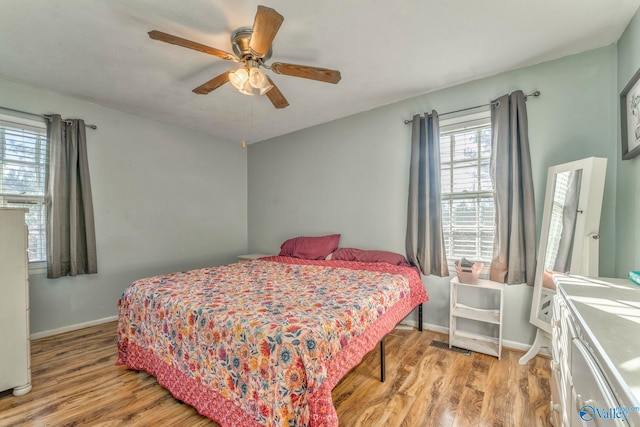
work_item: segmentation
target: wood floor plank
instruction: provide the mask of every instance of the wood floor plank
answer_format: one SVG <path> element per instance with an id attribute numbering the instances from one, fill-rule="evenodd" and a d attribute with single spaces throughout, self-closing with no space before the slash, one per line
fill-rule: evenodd
<path id="1" fill-rule="evenodd" d="M 456 411 L 456 417 L 454 423 L 455 427 L 467 427 L 478 426 L 479 421 L 485 396 L 484 392 L 471 387 L 465 386 L 460 395 L 460 404 L 465 406 Z"/>
<path id="2" fill-rule="evenodd" d="M 506 423 L 507 418 L 506 403 L 509 381 L 509 367 L 508 358 L 505 353 L 501 361 L 496 360 L 491 362 L 489 369 L 485 394 L 489 398 L 483 400 L 483 405 L 480 417 L 480 425 L 503 427 Z"/>
<path id="3" fill-rule="evenodd" d="M 406 422 L 402 424 L 408 426 L 417 425 L 428 425 L 434 423 L 439 416 L 435 411 L 438 400 L 446 383 L 449 369 L 448 365 L 460 355 L 443 349 L 431 347 L 425 357 L 417 367 L 414 376 L 410 377 L 412 381 L 408 384 L 406 389 L 401 389 L 401 391 L 415 396 L 414 404 L 407 413 Z"/>
<path id="4" fill-rule="evenodd" d="M 519 355 L 513 352 L 509 352 L 504 359 L 509 365 L 508 385 L 505 403 L 506 415 L 507 413 L 506 425 L 516 427 L 531 425 L 531 420 L 530 416 L 526 418 L 525 408 L 529 407 L 528 374 L 528 369 L 519 369 Z"/>
<path id="5" fill-rule="evenodd" d="M 549 407 L 550 396 L 547 392 L 550 388 L 550 360 L 546 358 L 536 357 L 528 363 L 529 405 L 529 412 L 531 415 L 532 425 L 549 425 L 550 410 Z"/>
<path id="6" fill-rule="evenodd" d="M 387 370 L 387 380 L 382 384 L 379 379 L 379 352 L 377 348 L 365 356 L 360 364 L 345 376 L 333 390 L 333 400 L 342 426 L 383 426 L 387 427 L 448 426 L 548 426 L 550 392 L 548 359 L 536 357 L 526 367 L 516 363 L 522 352 L 505 349 L 501 360 L 478 353 L 466 355 L 430 345 L 433 340 L 447 342 L 447 336 L 429 331 L 395 330 L 385 338 Z M 176 400 L 150 375 L 115 365 L 117 354 L 115 321 L 81 330 L 32 341 L 32 391 L 25 396 L 15 397 L 8 391 L 0 392 L 0 426 L 40 427 L 45 426 L 150 426 L 163 425 L 218 426 L 214 422 L 198 414 L 195 409 Z"/>
<path id="7" fill-rule="evenodd" d="M 486 390 L 489 368 L 493 359 L 488 356 L 478 355 L 472 358 L 472 366 L 467 381 L 466 386 L 478 391 L 483 392 Z"/>
<path id="8" fill-rule="evenodd" d="M 464 355 L 457 353 L 451 353 L 447 357 L 439 360 L 447 360 L 442 366 L 442 378 L 431 391 L 429 398 L 431 402 L 427 410 L 430 415 L 430 422 L 436 425 L 444 427 L 453 426 L 460 399 L 460 393 L 467 379 L 469 372 L 470 364 Z"/>

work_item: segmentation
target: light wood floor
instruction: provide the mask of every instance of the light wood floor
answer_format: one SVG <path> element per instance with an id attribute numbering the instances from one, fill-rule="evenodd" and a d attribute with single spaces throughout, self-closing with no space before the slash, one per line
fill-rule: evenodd
<path id="1" fill-rule="evenodd" d="M 378 351 L 373 351 L 366 356 L 361 364 L 343 378 L 332 393 L 341 426 L 548 426 L 550 392 L 548 359 L 537 357 L 526 366 L 518 365 L 519 351 L 503 350 L 502 360 L 476 353 L 469 356 L 429 345 L 433 340 L 446 342 L 448 336 L 427 331 L 394 330 L 386 339 L 387 380 L 380 384 Z M 32 392 L 24 396 L 15 398 L 9 391 L 0 393 L 0 426 L 218 426 L 187 405 L 179 403 L 149 375 L 116 366 L 115 322 L 32 341 Z"/>

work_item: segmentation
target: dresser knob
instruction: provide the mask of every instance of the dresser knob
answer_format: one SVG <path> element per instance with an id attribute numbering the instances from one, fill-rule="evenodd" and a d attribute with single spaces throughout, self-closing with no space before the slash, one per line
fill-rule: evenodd
<path id="1" fill-rule="evenodd" d="M 576 409 L 579 413 L 583 406 L 588 406 L 595 407 L 596 405 L 596 401 L 592 399 L 587 399 L 589 400 L 584 401 L 581 395 L 577 393 L 576 400 Z"/>
<path id="2" fill-rule="evenodd" d="M 560 413 L 562 409 L 561 405 L 558 403 L 554 403 L 552 400 L 550 403 L 550 409 L 552 412 L 556 412 Z"/>

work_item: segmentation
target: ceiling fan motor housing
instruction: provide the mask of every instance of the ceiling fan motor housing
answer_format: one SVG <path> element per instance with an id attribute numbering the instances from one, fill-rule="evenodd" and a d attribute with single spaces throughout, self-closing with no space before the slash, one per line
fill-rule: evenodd
<path id="1" fill-rule="evenodd" d="M 232 47 L 235 54 L 242 60 L 255 60 L 261 59 L 262 61 L 266 61 L 272 57 L 272 47 L 270 47 L 267 53 L 261 58 L 256 57 L 249 47 L 251 36 L 253 32 L 252 27 L 242 27 L 232 32 L 231 39 Z"/>

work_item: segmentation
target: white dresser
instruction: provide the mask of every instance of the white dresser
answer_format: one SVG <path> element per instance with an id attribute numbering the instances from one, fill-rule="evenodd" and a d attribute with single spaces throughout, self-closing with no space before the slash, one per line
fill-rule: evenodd
<path id="1" fill-rule="evenodd" d="M 12 389 L 15 396 L 23 395 L 31 391 L 29 323 L 28 272 L 27 245 L 28 232 L 25 223 L 25 209 L 16 209 L 0 208 L 0 391 Z"/>
<path id="2" fill-rule="evenodd" d="M 554 298 L 552 329 L 551 424 L 557 426 L 631 426 L 640 427 L 640 287 L 625 279 L 587 278 L 575 276 L 555 276 L 554 280 L 558 286 L 558 292 Z"/>

